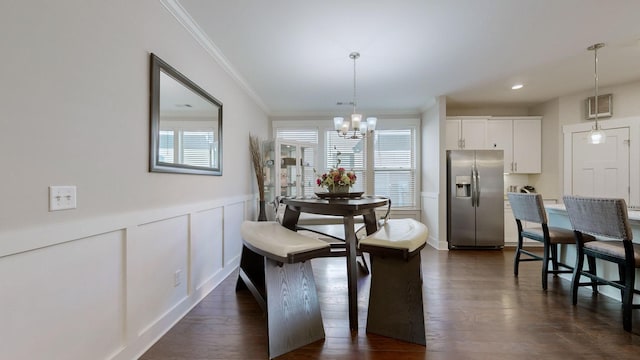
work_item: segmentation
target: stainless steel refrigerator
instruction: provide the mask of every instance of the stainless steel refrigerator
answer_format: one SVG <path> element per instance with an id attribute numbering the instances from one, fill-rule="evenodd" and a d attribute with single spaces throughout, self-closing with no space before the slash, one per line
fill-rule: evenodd
<path id="1" fill-rule="evenodd" d="M 503 150 L 448 150 L 447 155 L 447 236 L 449 249 L 458 248 L 502 248 L 504 244 L 504 181 Z"/>

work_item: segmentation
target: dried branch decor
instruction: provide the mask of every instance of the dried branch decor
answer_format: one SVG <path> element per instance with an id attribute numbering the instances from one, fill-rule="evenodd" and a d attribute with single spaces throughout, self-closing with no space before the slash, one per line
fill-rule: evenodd
<path id="1" fill-rule="evenodd" d="M 250 154 L 257 182 L 259 193 L 259 201 L 265 201 L 264 178 L 263 166 L 264 162 L 263 155 L 261 149 L 261 142 L 259 137 L 250 134 Z"/>

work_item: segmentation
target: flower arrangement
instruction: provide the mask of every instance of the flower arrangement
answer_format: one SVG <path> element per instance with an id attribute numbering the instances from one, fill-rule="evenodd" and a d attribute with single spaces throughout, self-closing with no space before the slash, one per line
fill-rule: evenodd
<path id="1" fill-rule="evenodd" d="M 337 163 L 335 167 L 317 177 L 316 183 L 320 187 L 326 188 L 330 192 L 348 192 L 350 187 L 351 187 L 355 184 L 357 177 L 353 171 L 348 171 L 344 168 L 339 166 L 341 160 L 338 158 L 341 154 L 338 150 L 337 155 Z"/>
<path id="2" fill-rule="evenodd" d="M 324 173 L 318 177 L 317 182 L 318 187 L 326 187 L 330 191 L 336 191 L 339 189 L 344 189 L 348 190 L 354 184 L 356 180 L 356 174 L 352 171 L 346 171 L 344 168 L 340 167 L 336 169 L 331 169 L 326 173 Z"/>

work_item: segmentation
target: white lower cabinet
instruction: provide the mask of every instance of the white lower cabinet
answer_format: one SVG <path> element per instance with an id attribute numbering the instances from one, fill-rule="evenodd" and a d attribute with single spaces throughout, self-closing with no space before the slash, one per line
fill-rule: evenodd
<path id="1" fill-rule="evenodd" d="M 504 210 L 504 235 L 505 245 L 511 245 L 515 246 L 517 244 L 518 234 L 517 225 L 514 218 L 510 203 L 507 201 L 505 201 Z"/>

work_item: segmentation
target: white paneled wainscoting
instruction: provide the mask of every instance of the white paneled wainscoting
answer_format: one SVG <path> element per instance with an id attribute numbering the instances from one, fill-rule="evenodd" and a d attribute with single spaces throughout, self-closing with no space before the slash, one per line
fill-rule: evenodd
<path id="1" fill-rule="evenodd" d="M 241 196 L 170 208 L 156 209 L 127 214 L 118 214 L 76 223 L 67 223 L 0 233 L 0 340 L 0 359 L 134 359 L 138 357 L 238 266 L 242 243 L 239 231 L 242 220 L 256 218 L 257 200 L 252 196 Z"/>
<path id="2" fill-rule="evenodd" d="M 429 233 L 427 243 L 432 247 L 439 250 L 447 250 L 448 246 L 446 236 L 446 208 L 441 205 L 442 204 L 439 192 L 421 192 L 421 213 L 418 219 L 428 227 Z M 443 231 L 445 235 L 444 239 L 440 239 L 440 232 Z M 440 215 L 444 213 L 444 217 Z"/>

